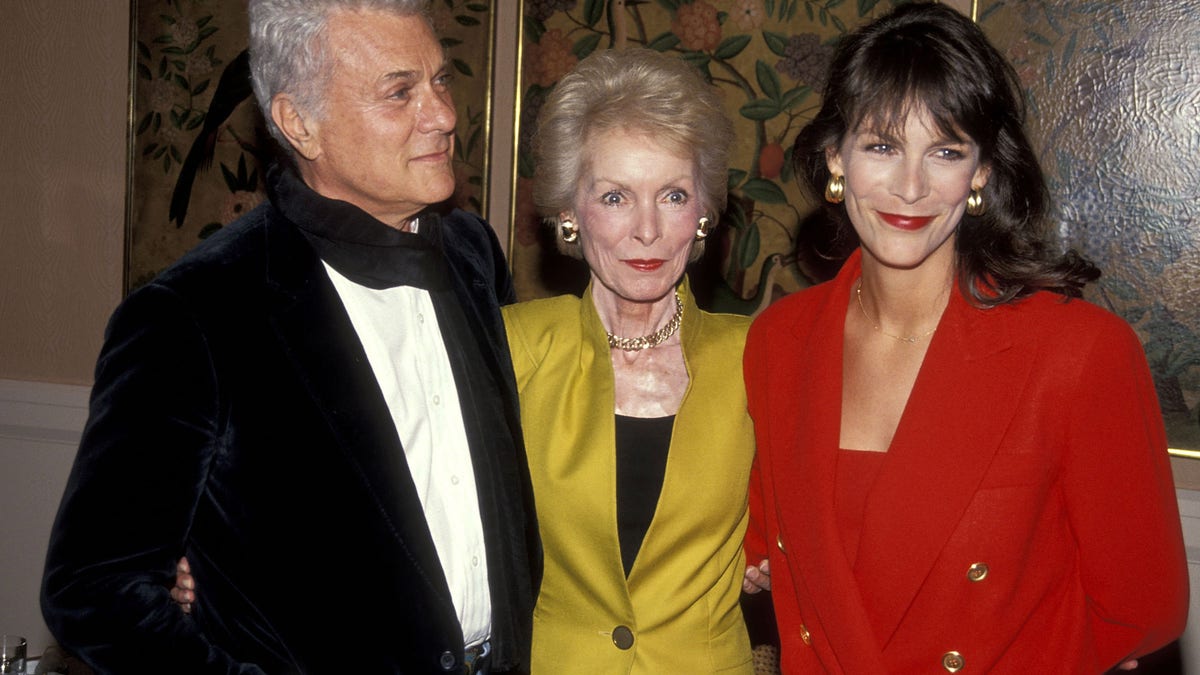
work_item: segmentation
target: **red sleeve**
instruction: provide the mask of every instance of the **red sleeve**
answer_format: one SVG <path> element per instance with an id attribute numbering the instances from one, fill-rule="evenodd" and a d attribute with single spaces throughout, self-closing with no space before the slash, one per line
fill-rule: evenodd
<path id="1" fill-rule="evenodd" d="M 1101 661 L 1107 666 L 1156 650 L 1178 637 L 1184 629 L 1188 606 L 1187 565 L 1163 422 L 1154 387 L 1141 344 L 1129 326 L 1113 323 L 1111 329 L 1099 333 L 1086 357 L 1072 410 L 1063 469 L 1066 506 L 1080 551 L 1080 579 L 1089 602 L 1089 616 Z"/>

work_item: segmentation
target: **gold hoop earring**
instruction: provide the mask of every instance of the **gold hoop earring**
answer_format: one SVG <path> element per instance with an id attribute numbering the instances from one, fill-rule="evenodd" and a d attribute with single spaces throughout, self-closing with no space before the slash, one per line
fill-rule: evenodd
<path id="1" fill-rule="evenodd" d="M 827 202 L 834 204 L 838 204 L 842 202 L 844 198 L 845 188 L 845 180 L 843 175 L 831 175 L 826 187 L 824 196 Z"/>
<path id="2" fill-rule="evenodd" d="M 562 239 L 565 243 L 571 244 L 577 242 L 579 234 L 577 226 L 571 219 L 562 219 L 559 226 Z"/>
<path id="3" fill-rule="evenodd" d="M 698 241 L 703 240 L 709 235 L 711 228 L 711 220 L 706 216 L 700 218 L 698 222 L 698 227 L 694 238 Z"/>
<path id="4" fill-rule="evenodd" d="M 983 215 L 986 211 L 986 205 L 980 188 L 973 188 L 968 196 L 966 204 L 966 214 L 977 217 Z"/>

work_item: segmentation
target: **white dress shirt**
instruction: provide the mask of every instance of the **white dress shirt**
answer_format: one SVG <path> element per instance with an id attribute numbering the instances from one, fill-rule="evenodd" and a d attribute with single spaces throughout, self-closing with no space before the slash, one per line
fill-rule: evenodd
<path id="1" fill-rule="evenodd" d="M 461 623 L 466 646 L 476 645 L 490 636 L 491 606 L 483 532 L 470 453 L 455 382 L 429 291 L 405 286 L 376 290 L 354 283 L 326 264 L 325 268 L 350 317 L 390 411 Z"/>

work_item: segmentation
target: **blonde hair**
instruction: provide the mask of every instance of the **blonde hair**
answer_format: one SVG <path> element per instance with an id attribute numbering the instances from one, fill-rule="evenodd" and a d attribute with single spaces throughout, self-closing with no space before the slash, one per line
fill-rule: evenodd
<path id="1" fill-rule="evenodd" d="M 693 157 L 698 179 L 699 197 L 705 213 L 714 223 L 726 205 L 729 157 L 733 140 L 733 125 L 724 111 L 717 91 L 694 66 L 678 58 L 646 48 L 630 48 L 622 50 L 607 49 L 590 54 L 556 85 L 540 112 L 533 147 L 535 166 L 533 200 L 538 213 L 553 226 L 560 251 L 580 258 L 579 248 L 563 243 L 558 217 L 561 213 L 573 211 L 576 189 L 584 174 L 586 142 L 600 132 L 619 129 L 645 134 L 676 154 Z M 693 260 L 701 255 L 702 241 L 693 248 Z"/>

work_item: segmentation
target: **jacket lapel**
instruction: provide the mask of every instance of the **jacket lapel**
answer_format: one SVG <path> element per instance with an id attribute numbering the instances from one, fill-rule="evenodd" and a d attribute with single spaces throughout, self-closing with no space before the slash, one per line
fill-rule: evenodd
<path id="1" fill-rule="evenodd" d="M 960 293 L 955 292 L 931 343 L 888 454 L 866 505 L 857 566 L 868 573 L 856 575 L 880 645 L 886 646 L 972 500 L 1019 402 L 1013 394 L 1028 375 L 1029 363 L 1012 345 L 1012 337 L 996 316 L 1009 310 L 1005 307 L 983 310 L 972 307 Z"/>
<path id="2" fill-rule="evenodd" d="M 802 619 L 824 668 L 830 672 L 886 672 L 879 651 L 873 648 L 874 636 L 845 555 L 834 512 L 834 478 L 839 440 L 842 376 L 843 330 L 851 283 L 858 276 L 859 258 L 857 253 L 847 261 L 836 279 L 809 293 L 822 293 L 814 309 L 797 313 L 793 324 L 780 331 L 770 352 L 781 356 L 779 364 L 770 370 L 770 412 L 766 416 L 778 450 L 771 459 L 771 470 L 763 477 L 773 484 L 780 543 Z"/>
<path id="3" fill-rule="evenodd" d="M 270 312 L 282 352 L 289 359 L 337 443 L 337 449 L 355 467 L 397 540 L 432 591 L 450 602 L 450 595 L 398 435 L 366 355 L 340 299 L 316 256 L 291 223 L 275 216 L 268 227 L 267 285 L 273 295 Z"/>

